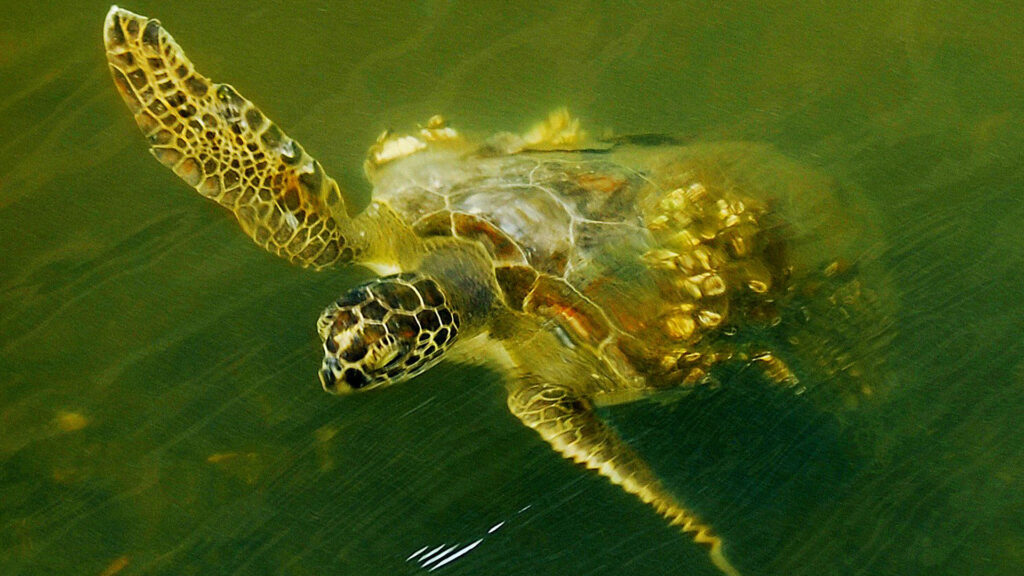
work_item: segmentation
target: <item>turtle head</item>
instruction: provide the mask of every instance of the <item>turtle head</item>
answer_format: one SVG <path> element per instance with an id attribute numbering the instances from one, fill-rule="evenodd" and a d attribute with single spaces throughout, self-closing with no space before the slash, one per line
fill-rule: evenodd
<path id="1" fill-rule="evenodd" d="M 426 370 L 438 362 L 446 349 L 454 342 L 460 322 L 437 282 L 422 274 L 401 274 L 380 278 L 354 288 L 324 311 L 318 321 L 318 330 L 324 342 L 324 358 L 320 372 L 320 379 L 325 390 L 335 394 L 371 389 L 404 381 Z"/>

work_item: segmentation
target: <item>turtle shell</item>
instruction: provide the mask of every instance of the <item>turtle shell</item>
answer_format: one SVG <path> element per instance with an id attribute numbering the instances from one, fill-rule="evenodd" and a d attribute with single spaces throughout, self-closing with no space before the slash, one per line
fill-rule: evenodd
<path id="1" fill-rule="evenodd" d="M 781 229 L 777 222 L 766 228 L 770 212 L 765 204 L 736 190 L 732 183 L 690 161 L 680 161 L 671 147 L 657 154 L 638 147 L 632 156 L 601 152 L 554 152 L 491 156 L 468 156 L 449 153 L 420 153 L 388 167 L 376 180 L 375 198 L 390 205 L 423 237 L 452 236 L 478 242 L 490 253 L 505 301 L 511 309 L 551 318 L 565 344 L 590 346 L 607 359 L 618 354 L 641 373 L 678 374 L 685 378 L 697 358 L 701 339 L 727 325 L 734 310 L 771 320 L 770 293 L 786 283 L 786 258 L 780 244 L 764 231 Z"/>

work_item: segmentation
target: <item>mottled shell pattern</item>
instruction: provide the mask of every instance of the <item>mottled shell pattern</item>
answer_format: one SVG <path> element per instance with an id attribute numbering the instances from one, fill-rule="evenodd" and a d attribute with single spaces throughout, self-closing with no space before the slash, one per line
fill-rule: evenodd
<path id="1" fill-rule="evenodd" d="M 585 346 L 605 360 L 624 382 L 648 382 L 653 373 L 667 386 L 701 379 L 723 351 L 700 345 L 704 335 L 726 325 L 730 308 L 759 301 L 786 272 L 765 255 L 772 245 L 757 219 L 768 211 L 732 194 L 728 184 L 698 170 L 649 163 L 657 154 L 648 147 L 634 147 L 645 159 L 639 166 L 607 150 L 581 151 L 524 151 L 517 154 L 488 155 L 486 146 L 467 157 L 465 150 L 429 149 L 412 154 L 374 173 L 374 199 L 392 206 L 422 238 L 454 236 L 479 242 L 492 256 L 497 280 L 509 308 L 551 319 L 553 329 L 567 347 Z M 666 162 L 679 161 L 677 154 L 668 156 Z"/>

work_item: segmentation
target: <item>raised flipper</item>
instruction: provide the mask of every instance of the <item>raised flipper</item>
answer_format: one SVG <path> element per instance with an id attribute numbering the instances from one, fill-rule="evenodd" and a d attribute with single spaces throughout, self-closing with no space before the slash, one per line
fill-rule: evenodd
<path id="1" fill-rule="evenodd" d="M 247 234 L 266 250 L 302 265 L 318 268 L 354 259 L 360 250 L 355 237 L 341 229 L 349 221 L 338 185 L 314 159 L 229 85 L 214 83 L 198 72 L 172 37 L 155 21 L 113 6 L 107 16 L 104 31 L 107 58 L 118 89 L 147 139 L 154 156 L 200 193 L 232 211 Z"/>
<path id="2" fill-rule="evenodd" d="M 592 140 L 587 132 L 581 128 L 579 120 L 571 115 L 566 107 L 553 110 L 545 120 L 537 123 L 528 131 L 522 134 L 502 132 L 489 138 L 483 151 L 488 153 L 509 154 L 531 151 L 563 151 L 604 150 L 612 145 L 607 142 Z"/>
<path id="3" fill-rule="evenodd" d="M 508 407 L 524 424 L 538 432 L 553 448 L 567 458 L 596 471 L 653 507 L 674 526 L 692 535 L 694 541 L 706 547 L 712 562 L 724 573 L 730 576 L 740 575 L 724 555 L 722 540 L 692 512 L 688 510 L 667 491 L 649 467 L 609 426 L 599 419 L 589 401 L 564 387 L 549 384 L 533 375 L 526 374 L 516 383 L 508 397 Z"/>

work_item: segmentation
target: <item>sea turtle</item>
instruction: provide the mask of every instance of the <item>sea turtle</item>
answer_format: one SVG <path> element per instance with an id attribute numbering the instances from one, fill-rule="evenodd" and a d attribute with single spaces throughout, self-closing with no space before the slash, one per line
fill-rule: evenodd
<path id="1" fill-rule="evenodd" d="M 326 170 L 235 89 L 202 76 L 160 23 L 113 6 L 105 20 L 104 37 L 112 77 L 158 160 L 203 195 L 232 211 L 246 233 L 268 252 L 317 270 L 343 264 L 362 264 L 382 276 L 350 290 L 321 314 L 317 326 L 325 354 L 319 376 L 325 390 L 336 394 L 374 389 L 408 380 L 448 357 L 478 362 L 485 354 L 505 377 L 509 410 L 565 457 L 594 470 L 641 499 L 707 549 L 712 562 L 727 575 L 739 574 L 723 553 L 723 541 L 664 486 L 640 456 L 600 417 L 594 408 L 710 382 L 713 368 L 727 361 L 762 367 L 767 381 L 798 389 L 805 384 L 777 352 L 798 350 L 813 360 L 802 364 L 809 375 L 841 375 L 835 382 L 855 381 L 854 392 L 867 391 L 857 354 L 843 358 L 841 325 L 856 326 L 849 311 L 869 299 L 849 261 L 852 228 L 829 179 L 755 143 L 683 145 L 671 137 L 651 136 L 589 139 L 566 111 L 559 110 L 524 135 L 502 134 L 478 141 L 464 137 L 436 116 L 412 134 L 385 133 L 371 148 L 364 168 L 373 186 L 373 200 L 358 215 Z"/>

